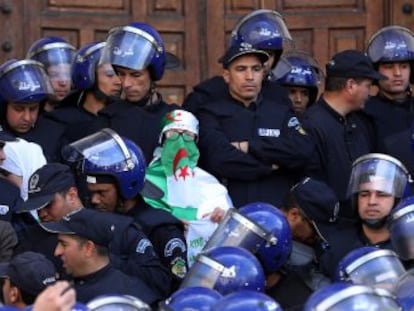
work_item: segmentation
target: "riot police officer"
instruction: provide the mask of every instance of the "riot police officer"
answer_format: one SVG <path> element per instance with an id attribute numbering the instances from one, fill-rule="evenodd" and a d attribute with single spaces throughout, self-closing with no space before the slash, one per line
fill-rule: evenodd
<path id="1" fill-rule="evenodd" d="M 1 123 L 4 129 L 9 132 L 30 142 L 35 142 L 41 146 L 45 156 L 48 161 L 60 161 L 60 148 L 65 142 L 63 138 L 64 131 L 64 127 L 60 124 L 52 120 L 45 118 L 41 115 L 42 107 L 41 102 L 54 92 L 42 64 L 33 60 L 10 60 L 0 65 L 0 93 L 4 102 L 0 107 L 0 113 Z"/>
<path id="2" fill-rule="evenodd" d="M 45 101 L 45 105 L 44 107 L 45 111 L 50 111 L 54 109 L 56 105 L 70 93 L 72 84 L 71 81 L 71 67 L 76 48 L 60 37 L 52 36 L 48 36 L 35 41 L 30 47 L 27 52 L 26 58 L 35 60 L 43 64 L 50 80 L 54 91 Z"/>
<path id="3" fill-rule="evenodd" d="M 320 85 L 323 80 L 323 74 L 321 69 L 316 60 L 303 51 L 293 50 L 285 53 L 281 56 L 281 61 L 276 66 L 272 72 L 274 77 L 281 85 L 286 87 L 288 90 L 289 97 L 292 103 L 292 108 L 299 117 L 309 106 L 311 106 L 317 99 Z M 287 63 L 290 69 L 285 67 Z"/>
<path id="4" fill-rule="evenodd" d="M 68 150 L 72 149 L 82 158 L 80 167 L 82 175 L 85 176 L 91 203 L 96 209 L 107 212 L 115 212 L 133 217 L 142 227 L 144 232 L 151 241 L 164 266 L 168 268 L 174 281 L 173 288 L 177 288 L 187 271 L 187 249 L 183 223 L 167 211 L 153 208 L 146 203 L 140 193 L 141 189 L 149 189 L 144 186 L 146 164 L 145 159 L 139 147 L 129 139 L 120 137 L 117 133 L 110 129 L 104 129 L 69 145 Z M 148 187 L 148 181 L 145 186 Z"/>
<path id="5" fill-rule="evenodd" d="M 177 107 L 173 104 L 169 105 L 162 99 L 161 95 L 156 89 L 156 82 L 160 80 L 164 73 L 166 62 L 166 56 L 164 44 L 160 35 L 153 27 L 145 23 L 133 22 L 125 26 L 111 29 L 106 40 L 106 45 L 102 52 L 100 63 L 111 63 L 121 80 L 123 102 L 114 102 L 98 112 L 98 120 L 92 124 L 89 133 L 93 133 L 100 129 L 109 127 L 114 130 L 120 135 L 128 138 L 135 142 L 142 150 L 146 159 L 151 159 L 155 148 L 157 147 L 160 130 L 159 125 L 163 116 L 169 111 Z"/>
<path id="6" fill-rule="evenodd" d="M 121 82 L 110 64 L 102 64 L 98 65 L 102 50 L 106 43 L 104 42 L 94 42 L 83 45 L 75 55 L 71 70 L 71 77 L 75 91 L 62 100 L 58 107 L 45 116 L 65 125 L 66 129 L 65 134 L 69 143 L 81 138 L 87 135 L 87 131 L 90 125 L 97 117 L 98 111 L 108 105 L 111 100 L 117 100 L 121 92 Z"/>
<path id="7" fill-rule="evenodd" d="M 290 46 L 293 41 L 281 14 L 275 11 L 266 9 L 260 9 L 253 11 L 245 16 L 240 20 L 232 31 L 230 40 L 227 48 L 244 42 L 250 44 L 253 48 L 263 50 L 269 55 L 269 59 L 265 64 L 265 74 L 266 78 L 263 81 L 262 91 L 265 98 L 272 100 L 283 105 L 291 104 L 286 91 L 278 82 L 273 81 L 271 71 L 279 61 L 283 50 Z M 198 117 L 198 112 L 199 108 L 212 102 L 218 100 L 224 100 L 229 98 L 228 87 L 222 76 L 216 76 L 202 82 L 195 86 L 193 92 L 186 97 L 183 104 L 183 108 L 190 111 Z M 284 67 L 285 72 L 289 71 L 289 67 L 287 63 Z M 223 58 L 218 61 L 222 62 Z"/>

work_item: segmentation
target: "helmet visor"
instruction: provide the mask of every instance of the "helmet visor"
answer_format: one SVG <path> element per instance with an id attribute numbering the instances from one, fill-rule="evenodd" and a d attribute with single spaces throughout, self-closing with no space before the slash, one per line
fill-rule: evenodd
<path id="1" fill-rule="evenodd" d="M 366 260 L 364 263 L 360 262 L 358 267 L 349 272 L 350 279 L 355 284 L 359 284 L 387 289 L 387 290 L 392 291 L 401 275 L 405 274 L 405 269 L 399 259 L 393 252 L 386 250 L 379 250 L 381 251 L 368 254 L 360 259 L 362 261 Z M 380 254 L 380 252 L 387 252 L 388 254 Z M 348 268 L 352 268 L 351 264 Z M 371 254 L 374 257 L 370 257 Z"/>
<path id="2" fill-rule="evenodd" d="M 406 206 L 407 212 L 401 216 L 397 218 L 392 220 L 389 227 L 391 243 L 395 252 L 404 260 L 414 259 L 414 222 L 414 206 Z M 410 211 L 407 210 L 410 209 Z M 403 212 L 403 210 L 400 211 Z"/>
<path id="3" fill-rule="evenodd" d="M 338 292 L 330 296 L 324 300 L 313 309 L 316 311 L 334 311 L 351 310 L 355 311 L 359 310 L 386 311 L 400 311 L 401 308 L 388 292 L 383 294 L 384 295 L 369 287 L 356 285 Z"/>
<path id="4" fill-rule="evenodd" d="M 46 68 L 51 65 L 62 64 L 67 64 L 71 65 L 73 61 L 76 50 L 73 46 L 67 43 L 61 42 L 56 42 L 54 43 L 50 43 L 43 46 L 38 49 L 31 52 L 27 57 L 28 58 L 36 60 L 44 64 Z"/>
<path id="5" fill-rule="evenodd" d="M 210 258 L 202 254 L 197 257 L 196 261 L 186 275 L 184 279 L 181 284 L 180 288 L 193 287 L 204 287 L 214 289 L 217 282 L 220 277 L 222 272 L 225 268 L 224 266 Z"/>
<path id="6" fill-rule="evenodd" d="M 358 159 L 354 163 L 348 188 L 348 196 L 364 191 L 380 191 L 399 198 L 402 197 L 408 181 L 408 173 L 404 166 L 397 160 L 389 156 L 380 154 L 364 156 Z"/>
<path id="7" fill-rule="evenodd" d="M 385 27 L 374 35 L 368 44 L 368 50 L 367 52 L 373 63 L 380 62 L 393 62 L 414 60 L 414 37 L 413 33 L 404 27 L 396 26 L 392 26 L 388 27 Z"/>
<path id="8" fill-rule="evenodd" d="M 109 34 L 106 45 L 102 52 L 99 64 L 103 64 L 108 63 L 117 66 L 119 66 L 134 70 L 141 70 L 147 68 L 153 58 L 154 57 L 162 52 L 162 47 L 160 47 L 152 36 L 143 31 L 129 26 L 124 27 L 119 27 L 112 30 Z"/>
<path id="9" fill-rule="evenodd" d="M 206 250 L 216 247 L 223 246 L 232 246 L 244 248 L 254 253 L 259 249 L 261 245 L 267 241 L 259 233 L 264 231 L 254 223 L 236 211 L 237 210 L 229 209 L 226 216 L 209 239 L 204 248 Z"/>
<path id="10" fill-rule="evenodd" d="M 0 78 L 0 84 L 2 97 L 9 101 L 18 102 L 29 102 L 40 101 L 44 99 L 49 95 L 52 95 L 54 92 L 49 79 L 42 65 L 36 61 L 30 60 L 23 60 L 12 64 L 5 69 Z"/>
<path id="11" fill-rule="evenodd" d="M 236 26 L 232 34 L 232 37 L 238 36 L 240 41 L 248 42 L 256 48 L 273 50 L 278 49 L 284 49 L 285 45 L 289 47 L 293 45 L 293 40 L 287 27 L 281 15 L 275 11 L 265 10 L 256 10 L 255 12 L 244 17 Z"/>
<path id="12" fill-rule="evenodd" d="M 83 161 L 82 172 L 85 173 L 92 173 L 96 170 L 97 172 L 104 171 L 120 172 L 127 171 L 131 169 L 130 165 L 133 164 L 130 153 L 122 140 L 117 133 L 109 129 L 105 129 L 96 133 L 74 142 L 64 147 L 62 151 L 63 158 L 72 163 Z"/>

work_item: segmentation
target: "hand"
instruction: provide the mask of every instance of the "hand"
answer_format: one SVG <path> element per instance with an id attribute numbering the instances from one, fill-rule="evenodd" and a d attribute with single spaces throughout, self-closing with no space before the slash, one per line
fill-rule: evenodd
<path id="1" fill-rule="evenodd" d="M 32 311 L 42 311 L 46 310 L 51 311 L 70 311 L 76 302 L 76 295 L 75 291 L 67 281 L 59 281 L 52 285 L 49 286 L 40 293 L 36 299 Z"/>
<path id="2" fill-rule="evenodd" d="M 242 141 L 238 142 L 231 142 L 231 146 L 232 145 L 237 149 L 245 153 L 248 153 L 248 147 L 249 149 L 248 141 Z"/>
<path id="3" fill-rule="evenodd" d="M 218 223 L 222 221 L 226 213 L 227 212 L 223 209 L 218 207 L 214 209 L 215 210 L 211 213 L 210 220 L 214 223 Z"/>

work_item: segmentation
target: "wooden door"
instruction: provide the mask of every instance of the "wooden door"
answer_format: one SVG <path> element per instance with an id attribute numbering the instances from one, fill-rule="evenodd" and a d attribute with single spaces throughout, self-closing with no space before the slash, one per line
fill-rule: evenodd
<path id="1" fill-rule="evenodd" d="M 104 40 L 109 29 L 115 26 L 125 25 L 133 21 L 147 22 L 156 28 L 160 33 L 165 43 L 166 49 L 178 56 L 181 61 L 181 66 L 173 71 L 167 71 L 159 84 L 164 97 L 169 102 L 176 102 L 181 103 L 185 95 L 190 89 L 192 84 L 199 79 L 199 62 L 200 54 L 198 48 L 199 36 L 198 25 L 198 10 L 197 1 L 189 0 L 101 0 L 94 1 L 75 0 L 20 0 L 12 3 L 24 2 L 24 17 L 28 26 L 24 32 L 25 41 L 22 50 L 26 51 L 34 41 L 44 36 L 50 35 L 61 36 L 72 44 L 77 47 L 92 41 Z M 21 58 L 25 53 L 19 53 Z M 16 24 L 18 29 L 20 25 Z"/>
<path id="2" fill-rule="evenodd" d="M 24 54 L 25 50 L 24 51 L 25 32 L 23 20 L 24 10 L 22 1 L 2 0 L 0 3 L 0 63 L 13 58 L 20 58 Z"/>
<path id="3" fill-rule="evenodd" d="M 282 0 L 212 0 L 207 2 L 207 31 L 206 35 L 207 41 L 207 76 L 211 76 L 222 71 L 216 60 L 222 55 L 227 44 L 229 35 L 240 17 L 255 9 L 263 8 L 276 10 L 284 16 L 287 25 L 295 42 L 295 48 L 306 51 L 313 55 L 323 67 L 336 52 L 353 48 L 363 50 L 367 40 L 374 32 L 385 24 L 384 9 L 386 1 L 380 0 L 373 1 L 353 0 Z"/>
<path id="4" fill-rule="evenodd" d="M 388 23 L 390 25 L 398 25 L 406 27 L 412 31 L 414 31 L 414 0 L 396 0 L 388 2 L 387 9 L 389 13 L 390 11 Z"/>

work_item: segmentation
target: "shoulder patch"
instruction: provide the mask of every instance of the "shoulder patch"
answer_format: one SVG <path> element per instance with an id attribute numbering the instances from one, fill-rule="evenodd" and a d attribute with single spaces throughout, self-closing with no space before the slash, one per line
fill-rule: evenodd
<path id="1" fill-rule="evenodd" d="M 173 255 L 174 251 L 174 250 L 178 248 L 182 253 L 186 252 L 186 246 L 184 242 L 181 239 L 177 238 L 171 238 L 167 243 L 164 248 L 164 257 L 169 257 Z"/>
<path id="2" fill-rule="evenodd" d="M 143 238 L 138 243 L 136 247 L 136 253 L 139 253 L 144 254 L 147 248 L 149 247 L 153 247 L 151 242 L 147 239 Z"/>
<path id="3" fill-rule="evenodd" d="M 7 205 L 0 205 L 0 215 L 6 215 L 10 210 L 9 206 Z"/>

